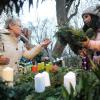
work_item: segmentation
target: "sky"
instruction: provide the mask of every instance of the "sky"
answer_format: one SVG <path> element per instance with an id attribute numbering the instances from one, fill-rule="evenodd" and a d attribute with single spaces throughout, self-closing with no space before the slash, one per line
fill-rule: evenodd
<path id="1" fill-rule="evenodd" d="M 57 23 L 56 20 L 56 6 L 55 8 L 56 5 L 55 0 L 47 0 L 41 4 L 41 3 L 40 1 L 37 9 L 36 5 L 36 0 L 34 0 L 33 4 L 35 5 L 31 6 L 30 11 L 29 13 L 28 3 L 26 1 L 23 8 L 23 14 L 21 11 L 20 16 L 20 17 L 23 23 L 25 23 L 29 22 L 29 21 L 34 23 L 35 24 L 37 20 L 38 19 L 43 20 L 47 18 L 48 19 L 51 21 L 54 21 L 52 22 L 56 24 Z"/>

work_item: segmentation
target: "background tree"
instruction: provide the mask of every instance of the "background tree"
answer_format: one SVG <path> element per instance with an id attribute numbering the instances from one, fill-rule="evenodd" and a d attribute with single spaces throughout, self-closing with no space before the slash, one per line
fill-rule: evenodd
<path id="1" fill-rule="evenodd" d="M 68 26 L 69 23 L 68 23 L 71 19 L 71 18 L 77 14 L 79 3 L 80 5 L 80 0 L 78 0 L 79 1 L 75 0 L 56 0 L 56 10 L 57 14 L 56 12 L 57 16 L 58 27 L 62 27 L 64 25 Z M 67 43 L 63 45 L 59 42 L 59 41 L 58 39 L 53 50 L 53 56 L 56 57 L 60 57 L 63 51 L 67 44 Z M 73 8 L 74 7 L 75 10 L 74 11 L 72 14 L 71 13 L 69 17 L 68 17 L 71 7 L 74 2 Z M 77 4 L 75 4 L 76 2 L 77 2 L 78 3 Z"/>

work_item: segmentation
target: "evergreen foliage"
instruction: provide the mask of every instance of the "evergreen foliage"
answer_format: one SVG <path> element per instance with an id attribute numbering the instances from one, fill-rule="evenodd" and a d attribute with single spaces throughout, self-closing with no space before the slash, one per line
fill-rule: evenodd
<path id="1" fill-rule="evenodd" d="M 58 38 L 59 42 L 61 42 L 62 45 L 66 45 L 68 43 L 72 51 L 76 54 L 78 54 L 78 51 L 82 49 L 83 47 L 82 43 L 83 41 L 87 41 L 88 37 L 89 39 L 92 38 L 93 38 L 94 34 L 94 33 L 93 29 L 89 28 L 87 31 L 87 32 L 84 33 L 82 30 L 78 29 L 76 30 L 68 26 L 63 26 L 65 27 L 61 27 L 56 33 L 56 37 Z"/>
<path id="2" fill-rule="evenodd" d="M 50 74 L 51 84 L 51 86 L 46 88 L 45 92 L 41 93 L 36 93 L 34 87 L 34 77 L 35 73 L 33 73 L 29 72 L 24 74 L 21 74 L 17 77 L 19 78 L 15 80 L 15 86 L 12 88 L 7 87 L 1 80 L 0 83 L 0 100 L 41 100 L 39 99 L 46 100 L 82 100 L 99 100 L 100 98 L 99 94 L 100 92 L 100 81 L 94 73 L 93 71 L 86 71 L 82 69 L 78 68 L 59 68 L 59 70 L 58 71 L 53 73 L 52 72 L 48 73 Z M 76 90 L 74 91 L 72 87 L 71 89 L 71 94 L 69 94 L 63 85 L 63 76 L 70 71 L 74 71 L 76 73 L 77 81 Z"/>

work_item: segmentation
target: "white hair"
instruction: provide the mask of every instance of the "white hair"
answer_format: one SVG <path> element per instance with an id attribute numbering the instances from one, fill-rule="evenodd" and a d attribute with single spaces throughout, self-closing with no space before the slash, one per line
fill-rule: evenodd
<path id="1" fill-rule="evenodd" d="M 7 18 L 7 20 L 5 22 L 5 28 L 8 29 L 9 29 L 9 24 L 16 24 L 16 22 L 20 21 L 20 19 L 13 17 L 9 17 L 11 18 Z"/>

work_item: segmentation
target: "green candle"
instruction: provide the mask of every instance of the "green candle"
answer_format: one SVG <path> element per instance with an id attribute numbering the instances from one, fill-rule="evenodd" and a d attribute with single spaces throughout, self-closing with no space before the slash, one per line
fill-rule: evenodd
<path id="1" fill-rule="evenodd" d="M 42 70 L 42 68 L 41 63 L 38 63 L 38 71 Z"/>
<path id="2" fill-rule="evenodd" d="M 41 62 L 41 69 L 44 70 L 44 62 Z"/>
<path id="3" fill-rule="evenodd" d="M 49 68 L 51 70 L 53 65 L 52 62 L 47 63 L 50 65 Z"/>
<path id="4" fill-rule="evenodd" d="M 48 64 L 47 63 L 45 68 L 48 73 L 52 68 L 52 63 L 50 61 Z"/>

